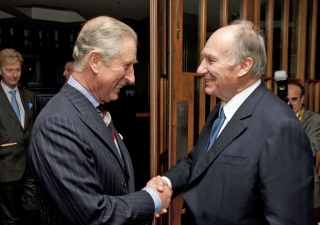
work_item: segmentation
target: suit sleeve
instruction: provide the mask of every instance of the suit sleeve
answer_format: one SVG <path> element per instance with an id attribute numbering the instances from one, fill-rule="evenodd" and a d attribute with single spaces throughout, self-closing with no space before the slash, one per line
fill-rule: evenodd
<path id="1" fill-rule="evenodd" d="M 313 159 L 309 141 L 299 121 L 287 118 L 275 122 L 268 131 L 260 158 L 259 166 L 261 199 L 264 205 L 264 214 L 269 224 L 312 224 L 313 215 Z M 293 140 L 295 140 L 293 145 Z"/>
<path id="2" fill-rule="evenodd" d="M 320 148 L 320 115 L 314 112 L 313 113 L 311 118 L 310 116 L 310 120 L 308 120 L 304 126 L 306 126 L 305 129 L 308 136 L 310 140 L 312 148 L 313 154 L 315 157 Z"/>
<path id="3" fill-rule="evenodd" d="M 166 172 L 162 175 L 169 179 L 171 183 L 173 192 L 172 197 L 172 199 L 182 192 L 184 188 L 188 183 L 190 179 L 193 165 L 194 149 L 188 154 L 188 157 L 183 158 L 178 161 L 177 164 L 172 167 Z"/>
<path id="4" fill-rule="evenodd" d="M 122 196 L 110 196 L 105 194 L 96 170 L 95 162 L 92 156 L 93 149 L 89 149 L 87 137 L 80 129 L 72 119 L 54 114 L 41 117 L 34 127 L 31 143 L 30 156 L 32 160 L 37 181 L 41 186 L 49 199 L 67 219 L 72 224 L 121 224 L 145 222 L 152 223 L 154 216 L 154 204 L 150 195 L 145 190 Z M 110 181 L 110 188 L 113 184 L 112 177 Z"/>

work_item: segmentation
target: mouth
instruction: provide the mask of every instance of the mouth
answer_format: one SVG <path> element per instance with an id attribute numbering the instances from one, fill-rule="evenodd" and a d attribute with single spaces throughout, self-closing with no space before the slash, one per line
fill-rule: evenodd
<path id="1" fill-rule="evenodd" d="M 205 82 L 209 82 L 215 80 L 213 79 L 205 79 Z"/>
<path id="2" fill-rule="evenodd" d="M 116 88 L 120 89 L 124 86 L 119 85 L 117 85 Z"/>

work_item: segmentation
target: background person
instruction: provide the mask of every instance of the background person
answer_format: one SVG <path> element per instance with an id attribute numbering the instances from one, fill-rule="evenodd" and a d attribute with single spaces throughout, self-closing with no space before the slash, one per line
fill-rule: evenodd
<path id="1" fill-rule="evenodd" d="M 73 72 L 73 67 L 74 61 L 72 60 L 70 60 L 65 64 L 64 69 L 63 76 L 65 76 L 66 80 L 67 81 L 72 74 Z"/>
<path id="2" fill-rule="evenodd" d="M 236 20 L 230 25 L 217 30 L 211 35 L 202 52 L 204 58 L 197 71 L 205 77 L 205 92 L 210 95 L 214 95 L 222 100 L 212 110 L 201 132 L 196 144 L 187 157 L 182 159 L 163 175 L 162 181 L 173 188 L 173 197 L 182 192 L 185 206 L 185 224 L 246 225 L 283 224 L 308 225 L 312 224 L 313 214 L 313 171 L 312 164 L 313 160 L 309 140 L 301 125 L 288 105 L 265 86 L 260 79 L 265 71 L 266 61 L 265 42 L 261 30 L 248 21 L 242 20 Z M 215 129 L 217 122 L 222 120 L 220 128 Z M 215 133 L 219 134 L 217 138 L 213 137 Z"/>
<path id="3" fill-rule="evenodd" d="M 308 136 L 310 140 L 313 154 L 314 159 L 315 158 L 320 148 L 320 115 L 314 111 L 306 109 L 303 103 L 305 98 L 305 89 L 300 83 L 296 82 L 288 82 L 288 93 L 287 98 L 290 102 L 293 110 L 296 115 L 301 123 Z M 320 208 L 320 200 L 319 179 L 316 170 L 314 170 L 314 225 L 318 225 L 318 221 Z"/>
<path id="4" fill-rule="evenodd" d="M 152 223 L 155 213 L 167 208 L 170 202 L 171 192 L 170 188 L 164 187 L 164 192 L 158 192 L 156 188 L 156 178 L 148 182 L 148 187 L 141 191 L 134 192 L 134 175 L 133 168 L 129 154 L 118 132 L 112 126 L 111 116 L 100 106 L 104 103 L 117 100 L 120 89 L 128 82 L 133 84 L 135 80 L 133 65 L 136 61 L 137 45 L 137 38 L 135 32 L 127 25 L 110 17 L 102 16 L 90 20 L 82 27 L 74 47 L 73 55 L 74 59 L 73 73 L 57 95 L 53 97 L 39 115 L 35 123 L 32 135 L 30 154 L 34 167 L 40 201 L 41 223 L 46 224 L 137 224 Z"/>
<path id="5" fill-rule="evenodd" d="M 30 169 L 27 158 L 31 133 L 32 128 L 37 114 L 36 101 L 35 93 L 28 90 L 17 85 L 21 77 L 21 68 L 24 60 L 20 53 L 13 49 L 6 48 L 0 51 L 0 72 L 2 76 L 0 92 L 0 143 L 2 147 L 0 147 L 0 224 L 38 224 L 39 220 L 38 208 L 35 182 Z"/>

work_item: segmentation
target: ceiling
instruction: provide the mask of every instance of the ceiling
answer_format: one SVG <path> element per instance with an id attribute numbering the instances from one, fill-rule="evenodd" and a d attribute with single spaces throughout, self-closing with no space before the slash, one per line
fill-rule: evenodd
<path id="1" fill-rule="evenodd" d="M 25 28 L 35 28 L 39 29 L 60 27 L 73 27 L 84 23 L 82 22 L 78 22 L 68 23 L 48 21 L 44 20 L 32 19 L 25 15 L 16 8 L 19 7 L 27 7 L 32 6 L 56 9 L 69 10 L 75 11 L 86 20 L 87 20 L 100 15 L 106 15 L 119 19 L 117 20 L 128 19 L 141 20 L 149 17 L 149 0 L 0 0 L 0 10 L 7 14 L 14 16 L 10 18 L 0 19 L 0 26 L 20 27 Z"/>
<path id="2" fill-rule="evenodd" d="M 139 20 L 145 19 L 149 17 L 149 0 L 0 0 L 0 18 L 1 18 L 1 14 L 9 14 L 15 17 L 1 19 L 0 20 L 0 27 L 17 27 L 30 29 L 34 28 L 39 29 L 53 28 L 76 27 L 80 26 L 84 22 L 71 22 L 73 23 L 58 22 L 36 19 L 32 19 L 17 9 L 23 7 L 28 7 L 33 6 L 53 9 L 70 10 L 75 11 L 86 20 L 90 19 L 97 16 L 104 15 L 110 16 L 120 20 L 126 19 Z M 220 0 L 208 0 L 208 7 L 207 19 L 208 31 L 211 31 L 219 27 L 220 15 Z M 196 0 L 183 0 L 184 10 L 185 13 L 198 14 L 198 6 L 199 2 Z M 240 0 L 229 1 L 229 9 L 230 15 L 239 15 L 240 7 Z"/>

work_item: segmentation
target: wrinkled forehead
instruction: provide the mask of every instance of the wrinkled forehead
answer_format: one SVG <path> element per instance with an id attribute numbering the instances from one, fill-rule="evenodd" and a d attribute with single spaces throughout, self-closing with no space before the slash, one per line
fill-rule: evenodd
<path id="1" fill-rule="evenodd" d="M 234 43 L 235 45 L 235 35 L 237 31 L 237 27 L 235 25 L 231 25 L 231 26 L 224 27 L 219 29 L 212 34 L 208 40 L 205 46 L 204 50 L 207 49 L 217 48 L 217 47 L 222 49 L 224 48 L 226 52 Z"/>

